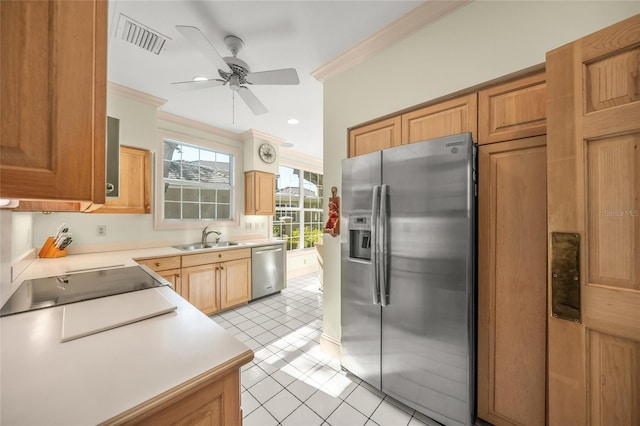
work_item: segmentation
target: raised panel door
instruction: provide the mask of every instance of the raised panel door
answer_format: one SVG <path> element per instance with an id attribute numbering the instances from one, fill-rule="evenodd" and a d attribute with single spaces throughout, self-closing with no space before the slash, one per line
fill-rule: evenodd
<path id="1" fill-rule="evenodd" d="M 473 140 L 477 141 L 477 93 L 468 95 L 431 105 L 402 115 L 402 145 L 471 131 Z"/>
<path id="2" fill-rule="evenodd" d="M 272 173 L 257 171 L 249 171 L 245 173 L 245 214 L 250 215 L 275 215 L 275 177 Z"/>
<path id="3" fill-rule="evenodd" d="M 247 302 L 251 299 L 251 259 L 241 259 L 235 261 L 227 262 L 221 265 L 220 278 L 221 300 L 220 304 L 222 309 L 224 309 Z"/>
<path id="4" fill-rule="evenodd" d="M 479 92 L 478 108 L 479 124 L 478 144 L 484 144 L 542 135 L 546 133 L 546 86 L 545 75 L 544 71 L 512 81 L 494 86 Z"/>
<path id="5" fill-rule="evenodd" d="M 545 136 L 530 138 L 481 146 L 479 152 L 478 302 L 478 417 L 497 425 L 545 425 L 546 389 L 546 164 Z"/>
<path id="6" fill-rule="evenodd" d="M 120 178 L 119 195 L 115 198 L 108 198 L 105 205 L 93 211 L 95 213 L 110 213 L 145 214 L 151 212 L 151 152 L 144 149 L 120 146 Z"/>
<path id="7" fill-rule="evenodd" d="M 570 232 L 580 236 L 579 270 L 575 279 L 581 305 L 573 306 L 579 318 L 571 322 L 552 315 L 548 318 L 548 420 L 550 425 L 602 425 L 635 426 L 640 424 L 640 284 L 640 135 L 640 93 L 638 89 L 638 70 L 640 66 L 640 14 L 547 53 L 547 129 L 548 232 Z M 553 250 L 549 250 L 548 282 L 553 284 L 552 256 Z M 549 286 L 549 307 L 553 309 L 553 285 Z"/>
<path id="8" fill-rule="evenodd" d="M 86 201 L 102 204 L 105 200 L 106 69 L 107 29 L 107 1 L 0 1 L 0 48 L 3 58 L 0 62 L 0 110 L 0 197 L 7 198 Z"/>
<path id="9" fill-rule="evenodd" d="M 183 268 L 182 296 L 186 298 L 188 301 L 207 315 L 212 314 L 220 310 L 219 294 L 217 285 L 219 270 L 219 264 L 213 264 L 211 265 L 205 265 Z"/>
<path id="10" fill-rule="evenodd" d="M 157 272 L 160 276 L 172 284 L 176 293 L 177 293 L 184 297 L 181 282 L 181 269 L 174 269 L 170 270 L 161 271 Z"/>
<path id="11" fill-rule="evenodd" d="M 378 151 L 395 146 L 401 145 L 401 117 L 399 116 L 379 121 L 371 124 L 353 129 L 349 130 L 349 136 L 348 157 L 352 157 Z"/>

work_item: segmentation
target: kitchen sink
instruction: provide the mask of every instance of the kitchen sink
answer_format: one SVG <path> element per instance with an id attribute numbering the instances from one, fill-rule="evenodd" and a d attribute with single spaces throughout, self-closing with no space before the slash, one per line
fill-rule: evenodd
<path id="1" fill-rule="evenodd" d="M 208 243 L 204 245 L 201 243 L 196 243 L 188 244 L 173 246 L 175 248 L 185 251 L 190 251 L 208 249 L 222 248 L 235 246 L 244 245 L 245 243 L 230 241 L 224 241 L 222 242 L 212 243 Z"/>

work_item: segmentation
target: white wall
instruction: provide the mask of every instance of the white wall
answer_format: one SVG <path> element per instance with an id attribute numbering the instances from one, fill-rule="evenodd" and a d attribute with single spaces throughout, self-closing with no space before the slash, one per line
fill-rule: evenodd
<path id="1" fill-rule="evenodd" d="M 70 254 L 130 248 L 139 248 L 195 242 L 200 240 L 200 227 L 189 229 L 155 229 L 153 214 L 142 215 L 67 213 L 54 213 L 47 215 L 34 213 L 33 245 L 38 248 L 46 238 L 54 233 L 58 225 L 64 222 L 70 227 L 74 241 L 68 250 Z M 157 168 L 155 160 L 162 150 L 158 130 L 164 130 L 210 141 L 236 149 L 239 153 L 237 161 L 238 167 L 242 168 L 243 161 L 242 154 L 243 143 L 241 139 L 234 140 L 231 133 L 227 136 L 214 133 L 205 126 L 191 127 L 188 122 L 171 121 L 161 114 L 159 119 L 157 109 L 161 104 L 161 100 L 125 90 L 114 85 L 110 85 L 108 94 L 107 114 L 120 119 L 120 144 L 150 150 L 154 155 L 153 170 L 153 177 Z M 239 221 L 224 225 L 214 224 L 211 228 L 223 232 L 223 239 L 264 238 L 269 236 L 268 218 L 259 216 L 249 216 L 239 215 Z M 239 186 L 237 195 L 239 209 L 243 206 L 243 181 L 240 170 L 237 182 Z M 96 229 L 97 225 L 105 225 L 107 229 L 106 236 L 97 237 Z M 152 186 L 155 195 L 156 180 L 152 177 Z M 21 254 L 15 251 L 14 256 Z"/>
<path id="2" fill-rule="evenodd" d="M 11 213 L 7 210 L 3 222 L 5 229 L 0 229 L 3 245 L 2 271 L 10 271 L 5 262 L 9 265 L 34 247 L 40 248 L 47 237 L 55 233 L 58 226 L 63 222 L 70 227 L 74 241 L 68 250 L 70 254 L 172 245 L 200 241 L 200 227 L 189 229 L 155 229 L 153 214 L 142 215 L 134 214 L 38 213 Z M 116 85 L 110 85 L 108 91 L 107 114 L 120 120 L 120 144 L 151 150 L 155 159 L 162 149 L 159 132 L 171 132 L 229 147 L 237 152 L 237 190 L 238 209 L 243 209 L 244 182 L 242 174 L 247 158 L 251 167 L 278 173 L 278 162 L 266 166 L 257 159 L 257 145 L 268 141 L 278 148 L 279 140 L 263 133 L 251 131 L 239 135 L 158 112 L 157 108 L 162 104 L 162 100 L 124 89 Z M 271 217 L 261 216 L 246 216 L 239 213 L 238 220 L 225 224 L 215 223 L 210 227 L 223 233 L 223 239 L 253 240 L 271 237 Z M 283 161 L 301 164 L 315 171 L 321 171 L 321 160 L 297 155 L 284 148 L 278 157 Z M 313 255 L 307 254 L 305 260 L 288 262 L 289 273 L 295 275 L 301 270 L 308 271 L 311 264 L 315 265 Z M 107 229 L 106 236 L 97 236 L 97 225 L 105 225 Z M 153 161 L 153 177 L 158 165 Z M 152 177 L 153 190 L 158 182 Z"/>
<path id="3" fill-rule="evenodd" d="M 329 79 L 324 84 L 324 177 L 325 187 L 337 186 L 341 194 L 341 159 L 346 158 L 347 140 L 347 129 L 363 122 L 544 62 L 546 52 L 609 25 L 640 12 L 640 2 L 588 1 L 474 1 L 342 74 Z M 324 334 L 335 340 L 340 340 L 340 243 L 338 239 L 325 238 L 324 279 Z"/>

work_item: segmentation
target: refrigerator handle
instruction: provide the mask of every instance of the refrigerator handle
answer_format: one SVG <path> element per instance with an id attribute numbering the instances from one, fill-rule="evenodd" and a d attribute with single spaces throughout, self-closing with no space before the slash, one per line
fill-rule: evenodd
<path id="1" fill-rule="evenodd" d="M 389 186 L 384 183 L 381 187 L 380 199 L 379 222 L 379 247 L 377 251 L 380 258 L 379 262 L 380 270 L 379 274 L 380 288 L 380 302 L 383 307 L 389 305 L 388 266 L 388 214 L 388 192 Z"/>
<path id="2" fill-rule="evenodd" d="M 380 199 L 379 192 L 380 194 L 380 186 L 376 185 L 373 188 L 372 202 L 371 231 L 371 245 L 372 251 L 371 256 L 373 277 L 372 282 L 372 292 L 373 304 L 380 304 L 380 287 L 378 263 L 378 249 L 377 249 L 379 213 L 380 211 L 379 207 Z"/>

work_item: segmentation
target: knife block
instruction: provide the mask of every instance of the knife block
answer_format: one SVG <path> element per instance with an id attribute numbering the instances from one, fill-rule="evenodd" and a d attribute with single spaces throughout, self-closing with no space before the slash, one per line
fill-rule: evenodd
<path id="1" fill-rule="evenodd" d="M 63 257 L 67 255 L 67 248 L 60 250 L 54 246 L 54 237 L 48 237 L 43 246 L 38 254 L 40 258 L 54 258 Z"/>

